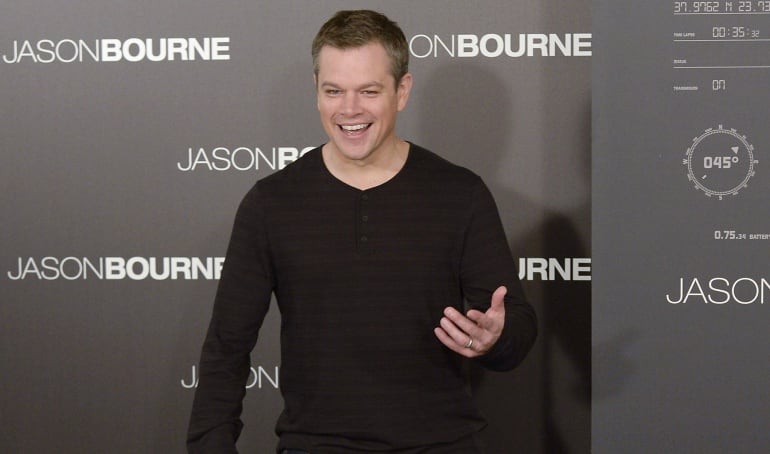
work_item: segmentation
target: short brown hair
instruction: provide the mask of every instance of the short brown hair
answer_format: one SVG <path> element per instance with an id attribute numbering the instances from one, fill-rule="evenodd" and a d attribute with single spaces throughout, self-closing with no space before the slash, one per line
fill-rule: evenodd
<path id="1" fill-rule="evenodd" d="M 312 54 L 314 73 L 317 77 L 319 70 L 319 55 L 321 50 L 325 45 L 341 49 L 346 49 L 360 47 L 373 42 L 381 43 L 391 60 L 391 72 L 397 84 L 408 71 L 409 51 L 405 35 L 398 25 L 381 13 L 369 10 L 349 10 L 347 11 L 339 11 L 322 25 L 312 43 Z"/>

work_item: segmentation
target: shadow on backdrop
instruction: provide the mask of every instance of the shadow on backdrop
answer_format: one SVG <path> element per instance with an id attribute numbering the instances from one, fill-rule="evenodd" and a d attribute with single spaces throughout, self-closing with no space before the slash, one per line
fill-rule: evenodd
<path id="1" fill-rule="evenodd" d="M 539 337 L 530 355 L 518 369 L 510 373 L 488 372 L 474 365 L 470 367 L 471 386 L 476 400 L 490 423 L 482 436 L 489 453 L 527 452 L 566 453 L 582 453 L 590 451 L 590 422 L 591 338 L 590 281 L 534 280 L 523 282 L 528 297 L 539 317 Z M 558 259 L 562 264 L 566 258 L 589 257 L 589 245 L 584 242 L 573 223 L 577 220 L 585 222 L 590 215 L 589 200 L 569 213 L 556 212 L 495 181 L 494 177 L 505 156 L 519 156 L 528 151 L 514 149 L 509 139 L 525 132 L 516 130 L 514 119 L 514 100 L 509 81 L 482 67 L 465 62 L 444 64 L 426 77 L 418 105 L 418 129 L 423 145 L 456 163 L 467 167 L 482 176 L 496 198 L 504 224 L 509 219 L 535 220 L 533 228 L 508 238 L 515 257 L 544 257 Z M 590 166 L 590 125 L 581 125 L 587 132 L 571 153 L 580 153 L 585 168 L 575 170 L 584 174 L 588 185 Z M 590 119 L 590 106 L 586 100 L 585 118 Z M 545 174 L 546 182 L 560 176 Z M 551 149 L 547 137 L 545 149 Z"/>

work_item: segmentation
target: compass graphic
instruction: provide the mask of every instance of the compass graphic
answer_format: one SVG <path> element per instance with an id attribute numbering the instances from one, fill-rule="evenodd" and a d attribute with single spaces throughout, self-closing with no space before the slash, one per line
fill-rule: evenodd
<path id="1" fill-rule="evenodd" d="M 694 138 L 691 146 L 687 151 L 683 164 L 687 167 L 689 180 L 694 183 L 695 188 L 702 191 L 709 197 L 716 196 L 721 201 L 725 195 L 737 195 L 740 190 L 747 186 L 749 180 L 755 173 L 754 167 L 759 162 L 754 159 L 754 147 L 747 140 L 745 135 L 741 135 L 734 129 L 725 129 L 720 124 L 717 129 L 710 128 L 698 137 Z"/>

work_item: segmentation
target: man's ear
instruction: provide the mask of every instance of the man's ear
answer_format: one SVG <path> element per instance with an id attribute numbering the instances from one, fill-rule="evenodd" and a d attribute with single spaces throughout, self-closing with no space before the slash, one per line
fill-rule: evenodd
<path id="1" fill-rule="evenodd" d="M 407 103 L 413 82 L 413 78 L 411 73 L 405 73 L 401 78 L 397 86 L 397 96 L 398 100 L 397 105 L 397 110 L 400 111 L 404 109 Z"/>
<path id="2" fill-rule="evenodd" d="M 316 74 L 314 72 L 313 76 L 314 88 L 318 95 L 318 79 Z M 318 100 L 317 103 L 317 107 L 320 112 L 320 105 L 318 105 Z"/>

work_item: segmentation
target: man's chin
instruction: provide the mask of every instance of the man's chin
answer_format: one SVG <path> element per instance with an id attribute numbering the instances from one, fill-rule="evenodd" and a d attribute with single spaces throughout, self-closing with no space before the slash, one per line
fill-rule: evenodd
<path id="1" fill-rule="evenodd" d="M 341 159 L 348 161 L 352 161 L 360 163 L 366 160 L 370 157 L 372 153 L 371 150 L 364 146 L 355 146 L 357 147 L 346 146 L 340 147 L 338 144 L 335 148 L 338 155 Z"/>

